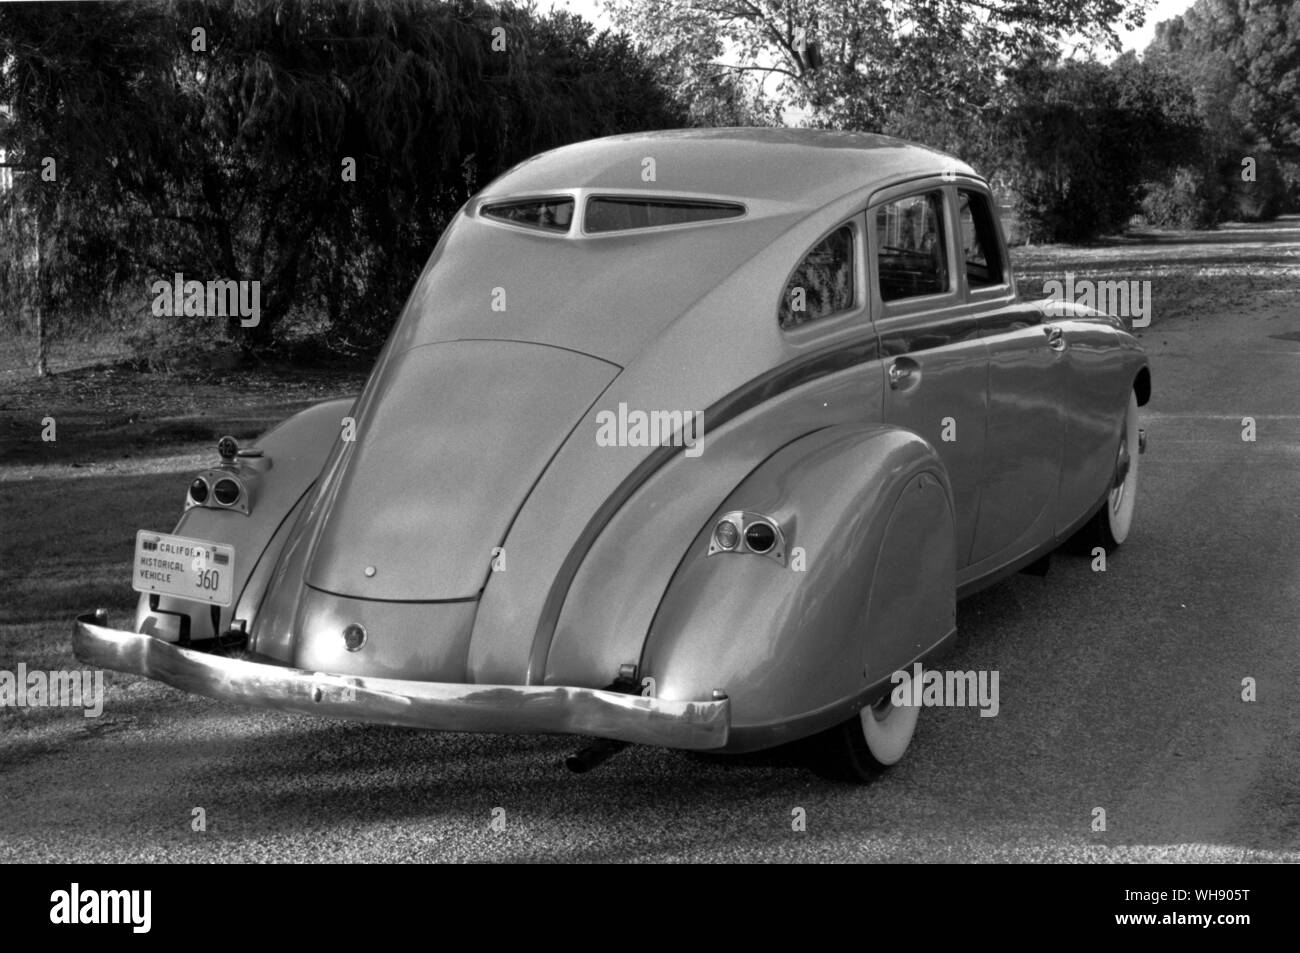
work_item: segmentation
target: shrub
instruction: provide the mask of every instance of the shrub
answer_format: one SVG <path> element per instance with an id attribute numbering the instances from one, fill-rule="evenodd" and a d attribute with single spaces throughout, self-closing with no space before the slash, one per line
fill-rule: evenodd
<path id="1" fill-rule="evenodd" d="M 1148 224 L 1159 227 L 1183 229 L 1198 229 L 1211 228 L 1220 221 L 1224 190 L 1215 176 L 1198 167 L 1182 166 L 1176 168 L 1164 179 L 1145 183 L 1145 196 L 1141 200 L 1142 217 Z"/>

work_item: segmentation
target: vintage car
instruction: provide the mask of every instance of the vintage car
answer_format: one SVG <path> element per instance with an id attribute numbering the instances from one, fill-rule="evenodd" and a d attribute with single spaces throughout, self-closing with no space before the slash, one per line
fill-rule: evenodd
<path id="1" fill-rule="evenodd" d="M 1109 549 L 1130 534 L 1138 472 L 1138 409 L 1151 394 L 1147 360 L 1124 320 L 1078 305 L 1020 299 L 989 186 L 966 164 L 930 149 L 879 136 L 790 129 L 700 129 L 619 136 L 563 147 L 523 162 L 468 201 L 437 244 L 359 398 L 327 402 L 287 420 L 246 450 L 224 438 L 217 463 L 193 477 L 176 530 L 138 534 L 133 585 L 141 594 L 133 627 L 115 630 L 102 609 L 76 620 L 75 653 L 86 664 L 150 677 L 194 693 L 275 709 L 450 731 L 575 734 L 592 738 L 569 762 L 580 771 L 630 742 L 727 754 L 805 740 L 819 771 L 864 780 L 901 758 L 913 735 L 920 707 L 893 703 L 891 675 L 932 659 L 954 635 L 956 600 L 1043 559 L 1073 536 Z"/>

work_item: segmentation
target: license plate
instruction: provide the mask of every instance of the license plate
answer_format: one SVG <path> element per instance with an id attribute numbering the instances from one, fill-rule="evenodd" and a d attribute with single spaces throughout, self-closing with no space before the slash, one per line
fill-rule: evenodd
<path id="1" fill-rule="evenodd" d="M 232 601 L 234 557 L 234 547 L 207 541 L 144 531 L 137 531 L 133 577 L 133 588 L 140 592 L 163 594 L 228 607 Z"/>

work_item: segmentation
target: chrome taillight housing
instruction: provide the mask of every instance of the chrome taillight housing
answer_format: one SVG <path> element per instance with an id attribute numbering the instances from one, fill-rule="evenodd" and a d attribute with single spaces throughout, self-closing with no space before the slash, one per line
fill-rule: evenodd
<path id="1" fill-rule="evenodd" d="M 231 509 L 248 515 L 249 509 L 249 490 L 241 475 L 221 467 L 200 472 L 192 481 L 189 486 L 186 499 L 186 510 L 198 506 L 214 509 Z"/>
<path id="2" fill-rule="evenodd" d="M 720 553 L 743 553 L 769 557 L 784 565 L 786 554 L 786 536 L 779 523 L 766 515 L 745 511 L 732 511 L 722 515 L 714 526 L 707 555 L 711 556 Z"/>
<path id="3" fill-rule="evenodd" d="M 248 516 L 263 472 L 270 467 L 270 461 L 259 448 L 240 449 L 233 437 L 225 436 L 218 443 L 218 453 L 221 458 L 220 465 L 203 470 L 189 483 L 185 505 L 187 511 L 195 506 L 223 510 L 233 510 Z"/>

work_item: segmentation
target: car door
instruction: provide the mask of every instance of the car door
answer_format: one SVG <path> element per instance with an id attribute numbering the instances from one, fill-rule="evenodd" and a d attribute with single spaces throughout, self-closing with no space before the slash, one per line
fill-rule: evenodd
<path id="1" fill-rule="evenodd" d="M 954 190 L 961 256 L 958 276 L 988 352 L 987 425 L 977 527 L 970 562 L 977 572 L 990 570 L 1026 554 L 1053 539 L 1065 432 L 1066 336 L 1060 326 L 1044 321 L 1040 308 L 1018 301 L 1001 234 L 988 192 L 974 184 L 959 184 Z"/>
<path id="2" fill-rule="evenodd" d="M 954 502 L 958 571 L 968 564 L 976 528 L 981 471 L 985 449 L 987 353 L 978 322 L 972 319 L 957 280 L 953 214 L 948 189 L 938 177 L 930 182 L 893 188 L 874 197 L 867 214 L 873 314 L 885 377 L 883 420 L 919 434 L 934 446 L 948 470 Z"/>

